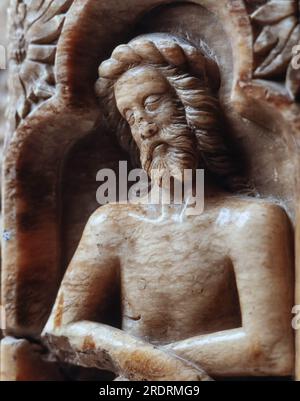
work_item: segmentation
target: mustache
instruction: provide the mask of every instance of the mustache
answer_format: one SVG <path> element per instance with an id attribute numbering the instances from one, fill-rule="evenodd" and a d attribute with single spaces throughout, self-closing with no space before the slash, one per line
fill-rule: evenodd
<path id="1" fill-rule="evenodd" d="M 196 139 L 190 128 L 185 124 L 179 124 L 177 123 L 161 129 L 161 132 L 163 140 L 152 141 L 144 150 L 145 157 L 142 161 L 143 168 L 151 175 L 151 171 L 155 169 L 172 173 L 175 169 L 181 171 L 184 169 L 192 169 L 197 167 L 198 156 L 197 151 Z"/>

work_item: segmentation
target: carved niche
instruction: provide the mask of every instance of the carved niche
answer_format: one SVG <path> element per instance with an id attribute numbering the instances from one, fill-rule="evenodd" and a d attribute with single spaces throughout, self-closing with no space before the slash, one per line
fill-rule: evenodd
<path id="1" fill-rule="evenodd" d="M 5 379 L 22 380 L 81 378 L 85 375 L 103 375 L 100 371 L 73 370 L 70 366 L 63 366 L 58 362 L 47 362 L 38 355 L 44 351 L 40 335 L 50 315 L 65 271 L 78 246 L 84 228 L 90 216 L 99 207 L 94 196 L 98 185 L 95 178 L 98 170 L 106 166 L 117 170 L 120 159 L 131 162 L 130 155 L 120 145 L 116 134 L 106 124 L 105 111 L 97 99 L 95 87 L 99 65 L 110 57 L 117 46 L 130 43 L 141 35 L 161 34 L 179 38 L 214 62 L 216 66 L 215 91 L 224 119 L 224 129 L 243 158 L 247 180 L 251 185 L 255 199 L 276 204 L 285 210 L 294 231 L 298 229 L 299 161 L 299 72 L 292 67 L 292 49 L 299 41 L 299 4 L 297 0 L 287 2 L 228 0 L 222 2 L 203 0 L 192 1 L 136 0 L 108 2 L 97 0 L 12 0 L 10 7 L 10 32 L 9 127 L 5 149 L 3 195 L 3 217 L 4 223 L 2 273 L 2 304 L 5 308 L 6 320 L 5 337 L 1 344 L 2 354 L 8 368 L 2 373 Z M 278 370 L 279 375 L 300 377 L 299 355 L 296 355 L 296 368 Z M 293 261 L 295 272 L 294 291 L 299 305 L 299 269 Z M 94 361 L 78 365 L 103 369 L 103 365 Z M 66 351 L 58 340 L 55 351 Z M 200 368 L 199 379 L 207 377 Z M 66 362 L 76 363 L 76 359 L 66 358 Z M 186 374 L 193 378 L 193 373 L 187 368 Z M 296 236 L 296 255 L 299 241 Z M 114 308 L 119 308 L 117 297 Z M 229 376 L 223 371 L 219 376 Z M 266 374 L 264 370 L 256 375 Z"/>

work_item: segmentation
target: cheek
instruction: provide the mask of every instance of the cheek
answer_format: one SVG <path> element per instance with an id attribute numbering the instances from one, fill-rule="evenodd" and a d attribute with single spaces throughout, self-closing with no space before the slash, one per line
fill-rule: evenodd
<path id="1" fill-rule="evenodd" d="M 157 123 L 161 126 L 169 125 L 169 124 L 173 123 L 174 117 L 175 117 L 177 113 L 177 109 L 176 108 L 172 102 L 167 102 L 157 110 L 155 114 L 156 114 L 156 118 L 155 119 Z"/>

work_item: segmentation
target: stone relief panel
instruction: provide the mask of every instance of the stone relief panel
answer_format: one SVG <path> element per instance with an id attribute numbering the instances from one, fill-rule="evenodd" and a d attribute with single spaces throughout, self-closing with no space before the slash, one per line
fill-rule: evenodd
<path id="1" fill-rule="evenodd" d="M 123 147 L 132 155 L 138 150 L 143 169 L 162 190 L 167 190 L 163 180 L 168 173 L 181 182 L 184 170 L 203 166 L 207 172 L 205 206 L 203 213 L 189 217 L 183 206 L 172 205 L 162 212 L 163 205 L 108 205 L 100 207 L 89 219 L 82 238 L 63 279 L 56 302 L 42 336 L 49 348 L 60 360 L 82 366 L 109 370 L 127 380 L 210 380 L 209 376 L 291 375 L 293 370 L 293 342 L 290 314 L 293 296 L 292 269 L 292 253 L 289 222 L 286 214 L 279 206 L 250 197 L 252 189 L 240 175 L 222 129 L 218 98 L 219 73 L 216 61 L 190 43 L 170 34 L 147 34 L 115 48 L 110 58 L 100 65 L 96 91 L 104 114 Z M 111 320 L 114 297 L 120 300 L 119 325 Z M 281 244 L 274 260 L 270 255 L 278 240 Z M 266 279 L 270 285 L 270 290 L 258 286 Z M 251 282 L 255 288 L 251 295 L 246 288 Z M 274 305 L 275 294 L 283 294 L 278 303 Z M 259 337 L 261 342 L 258 352 L 254 346 Z M 176 248 L 176 257 L 171 257 Z"/>
<path id="2" fill-rule="evenodd" d="M 290 311 L 295 288 L 291 273 L 294 266 L 292 243 L 293 228 L 297 227 L 299 108 L 299 75 L 292 65 L 292 49 L 299 41 L 299 2 L 225 0 L 224 5 L 206 0 L 172 3 L 161 0 L 103 2 L 99 0 L 26 1 L 12 0 L 10 10 L 10 93 L 8 142 L 5 156 L 4 207 L 4 263 L 2 285 L 8 322 L 2 347 L 9 369 L 2 375 L 16 379 L 42 378 L 33 367 L 38 353 L 42 354 L 46 345 L 55 363 L 38 360 L 48 378 L 79 379 L 88 374 L 86 369 L 96 369 L 96 378 L 106 369 L 123 380 L 160 380 L 164 379 L 203 380 L 227 376 L 267 375 L 288 377 L 295 374 Z M 128 216 L 133 213 L 152 220 L 149 210 L 132 210 L 103 206 L 97 211 L 95 176 L 100 168 L 109 167 L 117 172 L 119 160 L 142 165 L 149 174 L 155 164 L 161 175 L 175 167 L 204 165 L 209 174 L 207 187 L 209 208 L 202 219 L 175 225 L 171 211 L 164 221 L 166 226 L 151 226 Z M 172 238 L 174 232 L 179 235 L 173 244 L 179 259 L 186 260 L 189 273 L 183 282 L 173 273 L 162 276 L 161 269 L 147 267 L 146 259 L 153 258 L 153 265 L 170 266 L 173 253 L 160 249 L 161 238 Z M 210 320 L 207 312 L 218 307 L 217 294 L 227 293 L 224 316 Z M 247 293 L 247 280 L 251 281 L 260 304 L 256 319 L 250 318 L 254 301 Z M 163 293 L 184 295 L 171 301 L 178 307 L 173 314 L 162 307 Z M 237 223 L 240 215 L 249 217 L 248 235 L 244 235 Z M 189 305 L 182 304 L 185 292 L 196 294 Z M 215 241 L 206 227 L 212 223 L 218 228 Z M 258 265 L 273 267 L 272 275 L 252 267 Z M 96 305 L 93 300 L 100 298 L 97 285 L 101 282 L 104 301 Z M 125 250 L 124 238 L 130 239 L 131 261 Z M 205 239 L 197 245 L 196 232 L 205 230 Z M 228 349 L 218 333 L 223 332 L 233 346 Z M 100 264 L 99 249 L 105 249 L 105 267 Z M 207 278 L 206 269 L 216 269 L 215 280 Z M 209 254 L 206 261 L 192 252 L 198 245 L 200 254 Z M 275 268 L 269 256 L 276 248 L 277 262 Z M 208 292 L 209 305 L 205 304 L 201 282 Z M 154 291 L 155 282 L 161 282 L 164 291 Z M 197 271 L 189 254 L 204 268 Z M 194 313 L 185 317 L 184 309 L 195 307 Z M 217 348 L 204 348 L 210 338 Z M 66 362 L 79 367 L 77 372 L 66 366 Z M 270 299 L 278 302 L 275 315 Z M 196 320 L 197 311 L 204 317 L 200 323 Z M 170 329 L 160 323 L 162 314 Z M 270 317 L 261 330 L 264 315 Z M 176 146 L 170 141 L 178 132 Z M 112 225 L 120 219 L 122 229 Z M 252 245 L 244 262 L 242 255 Z M 134 272 L 133 265 L 146 267 Z M 136 293 L 142 303 L 135 305 Z M 95 277 L 86 267 L 98 272 Z M 111 245 L 117 243 L 118 255 Z M 259 344 L 253 342 L 259 332 Z M 34 347 L 28 339 L 35 338 Z"/>

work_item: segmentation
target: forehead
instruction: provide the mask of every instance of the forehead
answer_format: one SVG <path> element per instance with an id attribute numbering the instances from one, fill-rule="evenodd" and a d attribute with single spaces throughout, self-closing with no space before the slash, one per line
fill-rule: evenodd
<path id="1" fill-rule="evenodd" d="M 151 94 L 158 94 L 163 93 L 169 90 L 169 85 L 165 77 L 158 71 L 154 67 L 135 67 L 122 75 L 115 85 L 115 95 L 117 103 L 119 109 L 123 109 L 133 103 L 142 103 L 145 99 L 145 98 Z"/>

